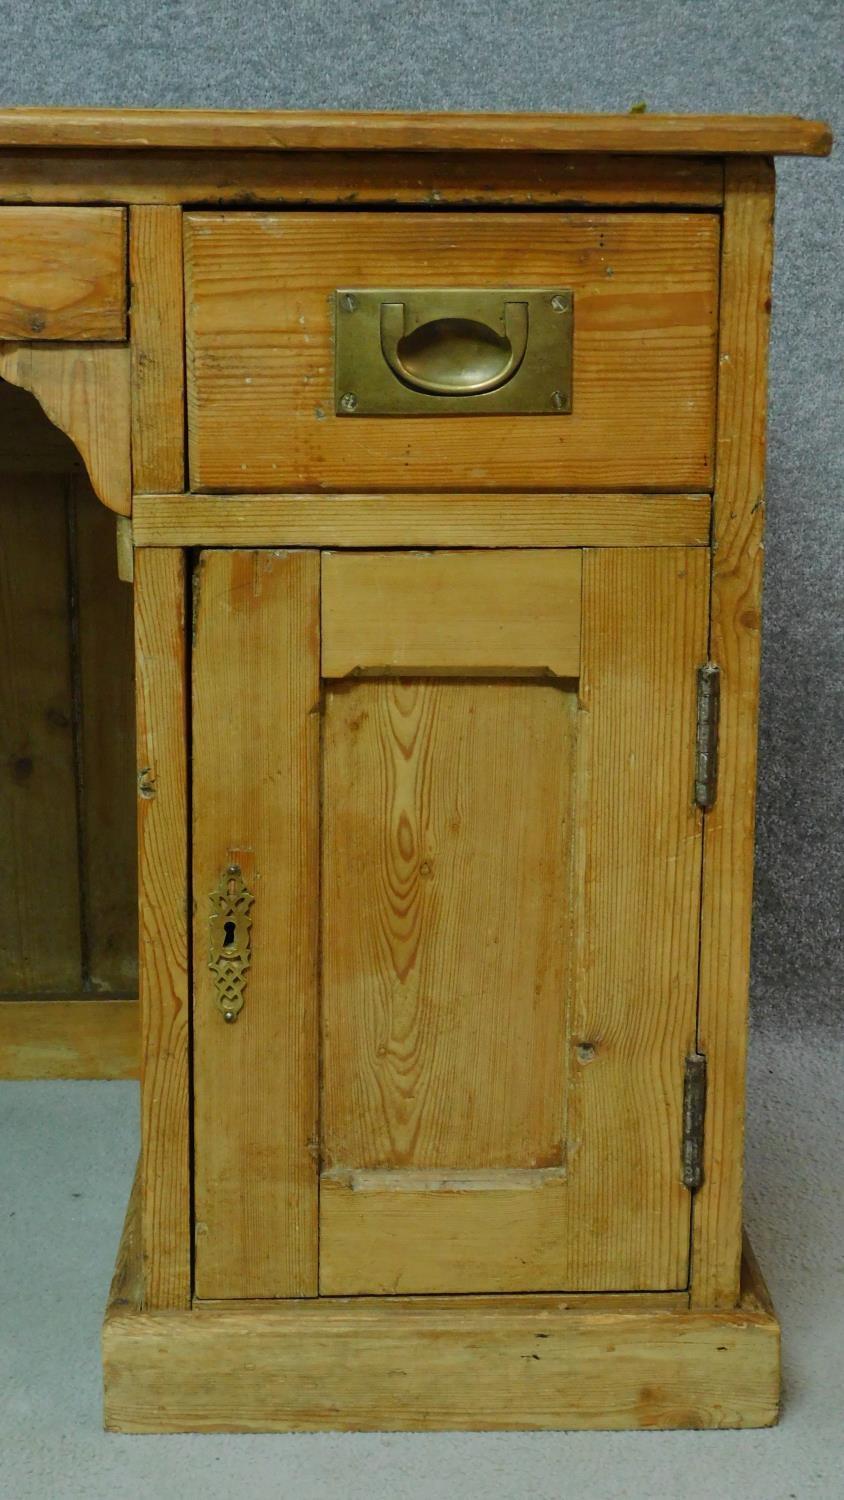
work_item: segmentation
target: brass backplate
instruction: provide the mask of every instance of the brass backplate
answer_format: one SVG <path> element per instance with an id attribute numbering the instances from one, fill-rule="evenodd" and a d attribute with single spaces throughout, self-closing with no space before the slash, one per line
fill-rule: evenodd
<path id="1" fill-rule="evenodd" d="M 348 288 L 335 291 L 335 407 L 338 417 L 537 414 L 564 415 L 572 410 L 573 293 L 570 288 L 428 288 Z"/>
<path id="2" fill-rule="evenodd" d="M 216 1005 L 226 1022 L 235 1022 L 244 1004 L 244 992 L 251 961 L 251 913 L 254 897 L 245 885 L 240 867 L 234 863 L 224 869 L 214 890 L 210 893 L 209 944 L 209 967 L 214 979 Z"/>

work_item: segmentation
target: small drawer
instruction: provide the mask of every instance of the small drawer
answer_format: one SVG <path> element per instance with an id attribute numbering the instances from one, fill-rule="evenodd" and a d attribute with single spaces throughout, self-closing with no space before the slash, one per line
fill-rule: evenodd
<path id="1" fill-rule="evenodd" d="M 126 270 L 125 211 L 119 208 L 0 207 L 0 339 L 23 341 L 122 341 L 126 336 Z"/>
<path id="2" fill-rule="evenodd" d="M 708 489 L 712 482 L 719 240 L 718 216 L 701 213 L 341 213 L 191 213 L 185 223 L 191 488 L 222 491 L 377 490 Z M 463 360 L 468 384 L 454 385 Z"/>

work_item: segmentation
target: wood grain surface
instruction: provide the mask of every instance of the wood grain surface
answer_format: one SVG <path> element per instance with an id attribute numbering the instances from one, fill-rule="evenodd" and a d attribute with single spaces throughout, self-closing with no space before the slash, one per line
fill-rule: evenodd
<path id="1" fill-rule="evenodd" d="M 133 208 L 130 215 L 129 264 L 131 298 L 132 410 L 132 479 L 134 491 L 181 490 L 184 486 L 185 450 L 184 425 L 184 310 L 182 238 L 182 212 L 176 207 L 142 205 Z"/>
<path id="2" fill-rule="evenodd" d="M 741 1251 L 745 1087 L 753 868 L 764 519 L 765 446 L 774 192 L 774 170 L 768 161 L 728 163 L 723 248 L 718 406 L 719 432 L 714 511 L 710 656 L 721 668 L 719 782 L 715 805 L 705 820 L 704 872 L 698 1045 L 709 1056 L 703 1186 L 696 1199 L 693 1253 L 693 1298 L 696 1306 L 734 1306 L 738 1293 Z"/>
<path id="3" fill-rule="evenodd" d="M 187 682 L 184 554 L 176 548 L 137 552 L 135 576 L 135 634 L 139 860 L 142 1162 L 140 1191 L 146 1305 L 169 1308 L 189 1306 L 191 1291 L 191 1208 L 189 1086 L 189 1002 L 187 815 Z"/>
<path id="4" fill-rule="evenodd" d="M 136 999 L 91 998 L 78 996 L 66 999 L 0 1000 L 0 1079 L 137 1079 L 139 1068 L 139 1008 Z"/>
<path id="5" fill-rule="evenodd" d="M 340 685 L 327 693 L 324 758 L 324 1146 L 327 1163 L 363 1167 L 403 1166 L 464 1168 L 551 1165 L 561 1151 L 561 945 L 553 943 L 558 916 L 568 907 L 567 864 L 574 695 L 531 683 L 397 682 Z M 539 880 L 548 885 L 548 904 L 531 899 Z"/>
<path id="6" fill-rule="evenodd" d="M 660 1300 L 636 1295 L 586 1306 L 558 1297 L 301 1299 L 157 1313 L 140 1305 L 137 1216 L 130 1203 L 103 1328 L 106 1427 L 129 1432 L 197 1431 L 593 1429 L 715 1428 L 766 1426 L 778 1420 L 781 1331 L 751 1254 L 745 1263 L 740 1305 L 733 1312 L 667 1310 Z"/>
<path id="7" fill-rule="evenodd" d="M 135 495 L 133 506 L 133 525 L 136 545 L 218 545 L 364 547 L 527 547 L 709 545 L 711 499 L 706 495 L 577 494 L 390 494 L 286 495 Z"/>
<path id="8" fill-rule="evenodd" d="M 708 489 L 712 471 L 719 220 L 712 214 L 326 214 L 187 214 L 185 220 L 190 488 L 211 490 L 365 490 Z M 571 287 L 574 297 L 573 408 L 571 414 L 542 416 L 335 417 L 332 298 L 335 287 L 503 286 L 515 285 Z"/>
<path id="9" fill-rule="evenodd" d="M 743 153 L 827 155 L 831 147 L 831 131 L 824 122 L 787 115 L 610 114 L 333 112 L 190 109 L 89 109 L 49 107 L 0 110 L 0 146 L 123 147 L 139 152 L 170 147 L 283 151 L 303 149 L 428 150 L 540 150 L 698 154 Z"/>
<path id="10" fill-rule="evenodd" d="M 685 1055 L 693 1048 L 696 1010 L 702 818 L 691 800 L 697 669 L 706 649 L 708 558 L 704 549 L 601 549 L 585 553 L 575 839 L 574 886 L 581 900 L 576 915 L 571 1044 L 577 1063 L 572 1067 L 568 1140 L 571 1162 L 566 1249 L 577 1287 L 681 1287 L 688 1276 L 690 1199 L 680 1177 L 682 1084 Z"/>
<path id="11" fill-rule="evenodd" d="M 131 508 L 130 431 L 130 358 L 127 346 L 100 344 L 0 344 L 0 377 L 34 394 L 50 420 L 72 439 L 85 465 L 94 492 L 104 505 L 120 514 L 129 515 Z"/>
<path id="12" fill-rule="evenodd" d="M 326 702 L 323 871 L 323 1166 L 321 1202 L 321 1289 L 325 1292 L 670 1289 L 686 1285 L 691 1202 L 679 1176 L 684 1055 L 694 1047 L 702 816 L 691 802 L 696 672 L 706 648 L 708 556 L 704 549 L 602 549 L 584 554 L 582 663 L 573 767 L 552 721 L 572 699 L 555 688 L 514 682 L 374 681 L 332 687 Z M 560 1145 L 532 1132 L 549 1099 L 569 1102 Z M 567 898 L 564 848 L 551 858 L 543 841 L 574 828 L 573 895 Z M 499 713 L 517 703 L 520 717 L 506 752 Z M 537 1032 L 515 1037 L 509 1006 Z M 382 630 L 389 641 L 394 613 L 386 610 Z"/>
<path id="13" fill-rule="evenodd" d="M 125 211 L 117 207 L 77 208 L 1 206 L 0 211 L 0 338 L 14 340 L 121 341 L 126 333 Z"/>
<path id="14" fill-rule="evenodd" d="M 515 153 L 480 150 L 448 155 L 441 151 L 368 153 L 362 150 L 270 152 L 223 149 L 206 152 L 168 148 L 145 153 L 121 148 L 102 150 L 9 148 L 0 150 L 0 198 L 8 202 L 97 203 L 191 206 L 235 206 L 345 204 L 359 208 L 402 206 L 480 208 L 499 206 L 598 208 L 605 207 L 720 207 L 723 196 L 723 165 L 717 158 L 684 156 L 608 155 L 524 151 Z"/>
<path id="15" fill-rule="evenodd" d="M 321 670 L 326 679 L 357 675 L 393 675 L 577 677 L 580 665 L 581 607 L 581 553 L 577 549 L 554 551 L 501 549 L 492 551 L 376 552 L 323 552 Z"/>
<path id="16" fill-rule="evenodd" d="M 202 552 L 196 582 L 193 715 L 194 1062 L 196 1290 L 200 1296 L 309 1296 L 317 1290 L 317 951 L 319 884 L 319 554 L 311 552 L 210 551 Z M 239 864 L 252 895 L 251 960 L 242 1010 L 235 1024 L 227 1024 L 215 1002 L 214 978 L 208 966 L 210 895 L 229 863 Z"/>

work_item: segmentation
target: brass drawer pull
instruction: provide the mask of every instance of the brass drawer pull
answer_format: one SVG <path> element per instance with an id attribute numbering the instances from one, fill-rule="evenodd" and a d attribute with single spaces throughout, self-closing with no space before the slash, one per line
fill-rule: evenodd
<path id="1" fill-rule="evenodd" d="M 455 316 L 437 317 L 407 329 L 406 308 L 404 302 L 383 302 L 381 308 L 380 331 L 384 357 L 398 378 L 413 389 L 436 395 L 478 395 L 502 387 L 515 373 L 523 362 L 528 340 L 528 308 L 525 302 L 507 301 L 503 313 L 504 333 L 475 318 Z"/>
<path id="2" fill-rule="evenodd" d="M 570 289 L 525 287 L 471 288 L 386 288 L 341 289 L 335 292 L 335 411 L 339 417 L 566 414 L 572 407 L 573 294 Z"/>

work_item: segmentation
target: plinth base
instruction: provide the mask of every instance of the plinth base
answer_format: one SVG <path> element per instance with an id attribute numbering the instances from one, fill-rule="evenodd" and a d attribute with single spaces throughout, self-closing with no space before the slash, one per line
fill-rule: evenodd
<path id="1" fill-rule="evenodd" d="M 735 1311 L 694 1311 L 635 1294 L 605 1297 L 537 1296 L 342 1298 L 207 1305 L 184 1311 L 147 1310 L 141 1304 L 137 1214 L 131 1200 L 103 1330 L 106 1427 L 120 1432 L 365 1430 L 650 1429 L 759 1427 L 774 1424 L 778 1415 L 780 1330 L 752 1254 L 746 1245 L 741 1303 Z"/>

